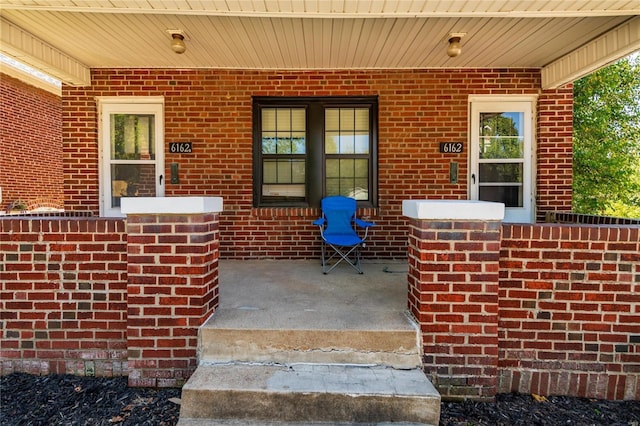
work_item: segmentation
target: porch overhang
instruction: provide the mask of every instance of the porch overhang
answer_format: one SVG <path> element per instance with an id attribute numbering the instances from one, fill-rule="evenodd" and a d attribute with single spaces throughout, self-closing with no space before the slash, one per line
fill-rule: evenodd
<path id="1" fill-rule="evenodd" d="M 640 50 L 640 17 L 636 17 L 622 25 L 542 68 L 542 89 L 556 88 L 580 78 L 588 74 L 636 51 Z"/>
<path id="2" fill-rule="evenodd" d="M 91 84 L 89 67 L 70 56 L 36 36 L 4 19 L 0 15 L 0 34 L 1 52 L 14 59 L 55 78 L 66 84 L 73 86 L 87 86 Z"/>
<path id="3" fill-rule="evenodd" d="M 510 0 L 421 1 L 291 0 L 268 2 L 253 0 L 234 2 L 194 2 L 186 0 L 127 2 L 97 0 L 80 5 L 71 0 L 53 2 L 42 0 L 0 0 L 1 52 L 48 74 L 71 86 L 90 86 L 90 69 L 95 68 L 208 68 L 297 70 L 338 69 L 529 68 L 542 70 L 542 89 L 559 87 L 640 49 L 640 8 L 635 3 L 610 0 L 587 2 L 560 0 L 553 2 Z M 170 28 L 184 32 L 187 51 L 179 56 L 169 49 Z M 451 33 L 462 33 L 462 54 L 454 59 L 445 55 L 448 40 Z"/>

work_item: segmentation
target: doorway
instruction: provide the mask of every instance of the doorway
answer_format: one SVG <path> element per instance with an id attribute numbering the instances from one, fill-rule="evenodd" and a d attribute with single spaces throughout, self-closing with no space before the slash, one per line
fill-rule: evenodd
<path id="1" fill-rule="evenodd" d="M 526 223 L 533 223 L 535 210 L 534 200 L 533 133 L 533 113 L 535 98 L 482 96 L 470 97 L 470 150 L 469 199 L 474 200 L 501 202 L 505 204 L 505 222 Z"/>

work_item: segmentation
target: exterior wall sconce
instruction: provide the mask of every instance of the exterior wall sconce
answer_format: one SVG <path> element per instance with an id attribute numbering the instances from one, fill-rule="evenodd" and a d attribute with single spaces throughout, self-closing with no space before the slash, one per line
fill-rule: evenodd
<path id="1" fill-rule="evenodd" d="M 171 42 L 170 44 L 171 48 L 175 53 L 180 54 L 184 53 L 186 50 L 186 45 L 184 41 L 185 37 L 182 30 L 166 30 L 171 36 Z"/>
<path id="2" fill-rule="evenodd" d="M 447 55 L 450 57 L 456 57 L 460 55 L 462 50 L 461 47 L 461 38 L 467 33 L 451 33 L 448 40 Z"/>

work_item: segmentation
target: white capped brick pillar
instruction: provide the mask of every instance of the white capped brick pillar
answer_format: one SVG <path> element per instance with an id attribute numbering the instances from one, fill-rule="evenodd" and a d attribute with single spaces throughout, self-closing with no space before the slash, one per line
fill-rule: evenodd
<path id="1" fill-rule="evenodd" d="M 222 210 L 222 197 L 170 197 L 145 198 L 122 198 L 122 212 L 127 215 L 127 338 L 129 386 L 173 387 L 182 385 L 196 368 L 197 335 L 199 327 L 212 315 L 218 304 L 219 214 Z"/>
<path id="2" fill-rule="evenodd" d="M 492 399 L 497 392 L 498 340 L 498 290 L 501 226 L 505 206 L 501 203 L 455 200 L 404 200 L 402 213 L 409 218 L 409 241 L 408 308 L 419 324 L 423 339 L 425 371 L 444 398 L 454 399 L 459 398 Z"/>

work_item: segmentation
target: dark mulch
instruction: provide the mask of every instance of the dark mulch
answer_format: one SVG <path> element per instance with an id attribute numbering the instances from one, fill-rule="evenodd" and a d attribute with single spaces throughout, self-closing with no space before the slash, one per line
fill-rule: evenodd
<path id="1" fill-rule="evenodd" d="M 537 426 L 560 425 L 583 426 L 597 425 L 606 426 L 640 426 L 640 401 L 608 401 L 562 396 L 551 396 L 538 401 L 530 395 L 518 394 L 501 394 L 496 397 L 496 402 L 482 402 L 468 401 L 452 403 L 444 401 L 441 405 L 441 415 L 440 426 Z"/>
<path id="2" fill-rule="evenodd" d="M 180 397 L 181 389 L 164 389 L 128 388 L 127 377 L 99 378 L 80 377 L 69 375 L 60 375 L 38 376 L 20 373 L 3 376 L 0 380 L 0 424 L 5 425 L 115 425 L 135 425 L 164 426 L 175 425 L 178 421 L 180 405 L 168 399 Z"/>
<path id="3" fill-rule="evenodd" d="M 146 425 L 163 426 L 174 425 L 178 422 L 180 389 L 170 389 L 128 388 L 126 378 L 89 378 L 66 375 L 39 376 L 17 373 L 0 377 L 0 425 Z M 591 425 L 614 426 L 640 426 L 640 401 L 606 401 L 567 397 L 549 397 L 542 401 L 536 401 L 531 395 L 503 394 L 497 397 L 495 402 L 442 402 L 440 426 L 509 426 L 560 425 L 583 426 Z"/>

